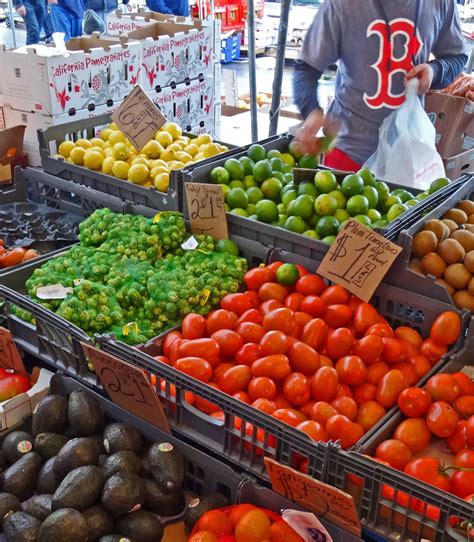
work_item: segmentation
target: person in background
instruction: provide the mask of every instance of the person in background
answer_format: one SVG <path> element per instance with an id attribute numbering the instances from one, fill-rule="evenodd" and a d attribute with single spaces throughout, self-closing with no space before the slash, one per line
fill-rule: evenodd
<path id="1" fill-rule="evenodd" d="M 65 37 L 64 40 L 67 41 L 74 37 L 82 36 L 82 20 L 84 12 L 84 5 L 83 0 L 48 0 L 50 8 L 54 31 L 64 33 Z"/>
<path id="2" fill-rule="evenodd" d="M 40 37 L 40 40 L 50 44 L 54 30 L 48 3 L 48 0 L 45 0 L 45 11 L 43 23 L 43 27 L 44 35 Z"/>
<path id="3" fill-rule="evenodd" d="M 86 10 L 91 10 L 95 12 L 102 20 L 105 26 L 105 29 L 107 29 L 107 14 L 117 10 L 118 6 L 118 0 L 87 0 L 86 5 Z M 122 0 L 122 4 L 126 7 L 129 3 L 129 0 Z"/>
<path id="4" fill-rule="evenodd" d="M 158 12 L 160 13 L 181 16 L 188 16 L 189 12 L 189 0 L 146 0 L 146 6 L 152 11 Z"/>
<path id="5" fill-rule="evenodd" d="M 44 0 L 13 0 L 15 9 L 25 22 L 27 34 L 26 39 L 26 45 L 30 45 L 39 43 L 40 33 L 43 23 L 45 10 L 44 5 Z"/>
<path id="6" fill-rule="evenodd" d="M 294 98 L 305 120 L 302 128 L 297 136 L 302 151 L 318 155 L 320 148 L 316 135 L 322 127 L 329 134 L 336 132 L 335 124 L 340 128 L 335 149 L 325 156 L 325 166 L 348 171 L 357 171 L 378 148 L 379 129 L 384 119 L 405 101 L 405 81 L 416 77 L 419 82 L 419 94 L 423 95 L 431 89 L 442 89 L 452 82 L 461 72 L 467 60 L 464 48 L 456 0 L 408 0 L 394 2 L 383 0 L 326 0 L 319 9 L 307 34 L 295 69 L 293 82 Z M 317 94 L 318 82 L 326 67 L 337 62 L 338 66 L 334 99 L 326 117 L 319 104 Z M 434 54 L 435 60 L 429 60 L 430 54 Z"/>

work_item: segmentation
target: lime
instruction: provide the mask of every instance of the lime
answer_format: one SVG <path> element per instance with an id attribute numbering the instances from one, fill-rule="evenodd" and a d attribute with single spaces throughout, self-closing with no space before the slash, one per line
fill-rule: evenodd
<path id="1" fill-rule="evenodd" d="M 320 195 L 318 190 L 314 184 L 312 182 L 308 181 L 303 181 L 298 187 L 298 195 L 307 195 L 311 196 L 315 198 L 319 195 Z"/>
<path id="2" fill-rule="evenodd" d="M 232 189 L 236 188 L 240 188 L 244 190 L 246 189 L 246 186 L 244 182 L 237 180 L 233 180 L 235 181 L 231 181 L 228 186 Z"/>
<path id="3" fill-rule="evenodd" d="M 427 192 L 422 192 L 418 194 L 417 194 L 415 198 L 416 199 L 419 201 L 426 199 L 430 194 Z"/>
<path id="4" fill-rule="evenodd" d="M 321 194 L 316 200 L 314 205 L 314 209 L 316 213 L 322 216 L 332 215 L 336 212 L 337 208 L 337 203 L 336 199 L 328 194 Z"/>
<path id="5" fill-rule="evenodd" d="M 282 195 L 287 192 L 293 190 L 297 192 L 298 190 L 298 186 L 291 182 L 289 183 L 288 183 L 282 188 L 281 195 Z"/>
<path id="6" fill-rule="evenodd" d="M 252 220 L 257 221 L 258 219 L 257 215 L 255 214 L 251 214 L 253 215 L 249 215 L 248 218 Z"/>
<path id="7" fill-rule="evenodd" d="M 286 175 L 286 173 L 291 173 L 292 171 L 294 166 L 292 166 L 288 164 L 284 163 L 283 171 Z"/>
<path id="8" fill-rule="evenodd" d="M 239 159 L 240 163 L 244 166 L 245 175 L 252 175 L 254 165 L 254 161 L 250 158 L 248 156 L 244 156 Z"/>
<path id="9" fill-rule="evenodd" d="M 340 191 L 338 190 L 334 190 L 330 192 L 329 191 L 329 195 L 334 197 L 336 200 L 338 209 L 344 209 L 346 205 L 347 201 L 347 200 L 346 196 Z"/>
<path id="10" fill-rule="evenodd" d="M 266 151 L 265 149 L 262 145 L 256 144 L 252 145 L 251 145 L 247 152 L 247 156 L 252 160 L 255 162 L 258 162 L 266 159 Z"/>
<path id="11" fill-rule="evenodd" d="M 275 171 L 283 173 L 285 164 L 284 163 L 279 157 L 274 157 L 270 159 L 271 167 L 272 165 L 272 170 Z"/>
<path id="12" fill-rule="evenodd" d="M 413 195 L 408 191 L 404 189 L 398 188 L 400 189 L 393 190 L 390 194 L 399 197 L 403 204 L 404 203 L 413 198 Z"/>
<path id="13" fill-rule="evenodd" d="M 246 190 L 246 192 L 248 197 L 249 203 L 255 204 L 256 203 L 264 198 L 264 196 L 260 188 L 256 187 L 251 187 Z"/>
<path id="14" fill-rule="evenodd" d="M 280 227 L 284 227 L 285 222 L 288 217 L 288 215 L 284 213 L 280 213 L 282 214 L 279 214 L 278 220 L 277 222 Z"/>
<path id="15" fill-rule="evenodd" d="M 267 159 L 270 160 L 276 157 L 280 159 L 281 153 L 278 149 L 272 149 L 267 152 Z"/>
<path id="16" fill-rule="evenodd" d="M 243 182 L 246 188 L 254 187 L 258 186 L 252 175 L 246 175 L 244 178 Z"/>
<path id="17" fill-rule="evenodd" d="M 364 225 L 369 226 L 371 225 L 371 221 L 369 217 L 368 219 L 368 216 L 360 214 L 353 217 L 354 219 L 355 220 Z"/>
<path id="18" fill-rule="evenodd" d="M 338 232 L 339 223 L 335 217 L 331 216 L 323 216 L 318 222 L 316 228 L 316 232 L 320 237 L 321 239 L 327 236 L 332 235 L 336 235 Z"/>
<path id="19" fill-rule="evenodd" d="M 286 179 L 286 182 L 289 183 L 293 181 L 293 173 L 285 172 L 284 175 Z"/>
<path id="20" fill-rule="evenodd" d="M 318 158 L 315 156 L 308 153 L 306 153 L 299 159 L 298 163 L 300 168 L 311 169 L 316 169 L 318 166 Z"/>
<path id="21" fill-rule="evenodd" d="M 247 214 L 248 215 L 255 214 L 256 210 L 256 205 L 252 203 L 249 203 L 246 208 L 245 210 Z"/>
<path id="22" fill-rule="evenodd" d="M 230 212 L 231 208 L 230 207 L 227 203 L 225 203 L 224 208 L 226 212 Z"/>
<path id="23" fill-rule="evenodd" d="M 282 203 L 286 206 L 288 206 L 290 202 L 294 201 L 298 196 L 298 193 L 294 190 L 290 190 L 285 192 L 284 192 L 281 198 Z"/>
<path id="24" fill-rule="evenodd" d="M 307 220 L 308 225 L 314 228 L 317 224 L 321 216 L 315 213 L 313 213 Z"/>
<path id="25" fill-rule="evenodd" d="M 227 185 L 221 185 L 222 192 L 223 192 L 224 198 L 224 200 L 229 192 L 230 192 L 231 188 Z"/>
<path id="26" fill-rule="evenodd" d="M 272 168 L 271 164 L 269 160 L 261 160 L 263 161 L 256 162 L 253 171 L 253 176 L 256 182 L 261 183 L 272 176 Z"/>
<path id="27" fill-rule="evenodd" d="M 304 219 L 308 219 L 313 213 L 314 205 L 314 198 L 308 195 L 299 196 L 292 202 L 293 206 L 291 214 L 301 217 Z"/>
<path id="28" fill-rule="evenodd" d="M 271 223 L 277 220 L 279 215 L 277 205 L 272 201 L 267 199 L 263 199 L 256 203 L 256 213 L 259 220 L 266 223 Z"/>
<path id="29" fill-rule="evenodd" d="M 405 202 L 404 202 L 407 206 L 411 207 L 416 206 L 419 202 L 419 201 L 415 199 L 411 199 Z"/>
<path id="30" fill-rule="evenodd" d="M 232 214 L 244 217 L 248 217 L 248 215 L 244 208 L 234 208 L 229 212 Z"/>
<path id="31" fill-rule="evenodd" d="M 357 172 L 357 176 L 358 174 L 363 180 L 365 186 L 370 186 L 375 187 L 377 182 L 376 179 L 375 174 L 368 168 L 363 168 Z"/>
<path id="32" fill-rule="evenodd" d="M 379 196 L 378 192 L 375 187 L 371 186 L 364 186 L 361 194 L 366 197 L 369 202 L 369 209 L 376 209 L 379 200 Z"/>
<path id="33" fill-rule="evenodd" d="M 402 203 L 398 204 L 398 203 L 390 207 L 390 208 L 387 213 L 387 219 L 389 223 L 396 219 L 397 217 L 407 211 L 409 208 L 408 206 Z"/>
<path id="34" fill-rule="evenodd" d="M 389 223 L 385 220 L 378 220 L 372 224 L 372 228 L 375 229 L 384 229 L 388 224 Z"/>
<path id="35" fill-rule="evenodd" d="M 230 180 L 229 172 L 223 167 L 218 166 L 211 170 L 210 175 L 210 180 L 212 183 L 221 184 L 225 184 L 225 185 L 229 184 Z"/>
<path id="36" fill-rule="evenodd" d="M 281 159 L 286 165 L 291 167 L 292 169 L 295 165 L 295 161 L 292 155 L 288 153 L 282 153 L 280 157 Z"/>
<path id="37" fill-rule="evenodd" d="M 369 201 L 365 196 L 361 195 L 354 195 L 347 201 L 346 209 L 351 216 L 355 216 L 361 214 L 367 214 L 369 207 Z"/>
<path id="38" fill-rule="evenodd" d="M 364 187 L 364 182 L 362 178 L 356 174 L 346 175 L 341 184 L 341 191 L 345 196 L 350 197 L 356 195 L 361 194 Z"/>
<path id="39" fill-rule="evenodd" d="M 239 254 L 239 249 L 236 243 L 233 241 L 229 239 L 219 239 L 216 244 L 214 250 L 215 252 L 224 253 L 228 253 L 238 257 Z"/>
<path id="40" fill-rule="evenodd" d="M 342 222 L 347 220 L 351 217 L 350 216 L 346 209 L 337 209 L 335 213 L 334 212 L 334 217 L 339 221 L 337 222 Z"/>
<path id="41" fill-rule="evenodd" d="M 280 266 L 276 272 L 276 279 L 278 283 L 284 286 L 289 286 L 295 284 L 299 277 L 299 271 L 297 267 L 293 264 L 289 263 L 285 263 Z"/>
<path id="42" fill-rule="evenodd" d="M 226 199 L 226 203 L 233 209 L 239 208 L 244 209 L 246 208 L 249 202 L 249 198 L 246 192 L 241 188 L 233 188 L 228 192 Z"/>
<path id="43" fill-rule="evenodd" d="M 338 229 L 338 233 L 342 230 L 343 230 L 348 221 L 349 220 L 346 220 L 342 222 L 339 225 Z"/>
<path id="44" fill-rule="evenodd" d="M 381 207 L 382 212 L 387 213 L 388 211 L 393 205 L 402 203 L 400 198 L 397 196 L 389 195 L 382 203 L 380 207 Z"/>
<path id="45" fill-rule="evenodd" d="M 321 241 L 329 245 L 333 245 L 331 244 L 335 241 L 336 237 L 335 235 L 329 235 L 331 236 L 327 236 L 321 239 Z"/>
<path id="46" fill-rule="evenodd" d="M 303 231 L 303 235 L 311 238 L 316 240 L 320 240 L 320 238 L 318 234 L 313 230 L 312 231 L 311 229 L 304 232 Z"/>
<path id="47" fill-rule="evenodd" d="M 243 180 L 246 174 L 244 166 L 239 160 L 232 158 L 229 159 L 224 162 L 224 167 L 228 172 L 231 180 Z"/>
<path id="48" fill-rule="evenodd" d="M 287 207 L 282 203 L 278 204 L 277 203 L 278 212 L 281 214 L 286 214 L 287 210 Z"/>
<path id="49" fill-rule="evenodd" d="M 367 217 L 369 218 L 372 223 L 377 221 L 380 220 L 381 220 L 381 216 L 380 212 L 375 209 L 369 209 L 367 213 Z"/>
<path id="50" fill-rule="evenodd" d="M 284 224 L 284 227 L 286 230 L 301 234 L 307 229 L 306 225 L 304 221 L 301 217 L 297 216 L 289 216 L 286 220 Z"/>
<path id="51" fill-rule="evenodd" d="M 261 184 L 261 190 L 266 198 L 271 199 L 277 199 L 279 196 L 283 185 L 278 179 L 274 178 L 268 178 Z"/>
<path id="52" fill-rule="evenodd" d="M 303 155 L 302 151 L 301 151 L 299 143 L 297 141 L 293 140 L 289 145 L 289 151 L 292 156 L 295 160 L 299 160 Z"/>
<path id="53" fill-rule="evenodd" d="M 377 190 L 379 197 L 379 204 L 383 202 L 389 195 L 390 194 L 390 190 L 388 186 L 385 182 L 377 182 L 375 187 Z"/>
<path id="54" fill-rule="evenodd" d="M 448 185 L 451 181 L 447 178 L 439 178 L 431 183 L 429 189 L 429 193 L 432 194 Z"/>
<path id="55" fill-rule="evenodd" d="M 314 180 L 314 183 L 316 187 L 322 194 L 326 194 L 337 189 L 338 185 L 337 180 L 335 176 L 331 171 L 325 170 L 321 170 L 316 173 Z"/>
<path id="56" fill-rule="evenodd" d="M 278 171 L 273 171 L 272 173 L 272 177 L 277 179 L 281 181 L 282 184 L 286 184 L 287 182 L 286 178 L 285 178 L 284 174 Z"/>

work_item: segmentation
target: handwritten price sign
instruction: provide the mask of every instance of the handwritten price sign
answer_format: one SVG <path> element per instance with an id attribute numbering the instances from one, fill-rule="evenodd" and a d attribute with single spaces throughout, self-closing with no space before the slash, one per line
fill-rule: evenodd
<path id="1" fill-rule="evenodd" d="M 220 185 L 196 183 L 185 183 L 186 196 L 192 233 L 210 235 L 219 239 L 224 239 L 228 238 L 228 232 L 225 208 L 224 194 Z"/>
<path id="2" fill-rule="evenodd" d="M 114 403 L 149 423 L 170 433 L 169 425 L 160 401 L 145 371 L 126 362 L 108 353 L 99 350 L 85 343 L 81 343 L 85 354 L 92 364 L 108 395 Z"/>
<path id="3" fill-rule="evenodd" d="M 350 218 L 345 226 L 339 233 L 318 269 L 319 274 L 342 286 L 363 300 L 368 302 L 376 289 L 402 249 L 357 221 Z"/>
<path id="4" fill-rule="evenodd" d="M 353 497 L 346 493 L 316 480 L 289 467 L 281 464 L 269 458 L 264 458 L 265 465 L 272 484 L 272 488 L 275 492 L 315 513 L 320 518 L 324 518 L 348 530 L 355 535 L 361 537 L 361 528 L 354 502 Z"/>
<path id="5" fill-rule="evenodd" d="M 124 134 L 132 143 L 137 150 L 141 150 L 145 145 L 165 123 L 166 119 L 152 101 L 141 88 L 140 86 L 135 86 L 131 92 L 112 116 L 112 119 L 118 126 Z"/>

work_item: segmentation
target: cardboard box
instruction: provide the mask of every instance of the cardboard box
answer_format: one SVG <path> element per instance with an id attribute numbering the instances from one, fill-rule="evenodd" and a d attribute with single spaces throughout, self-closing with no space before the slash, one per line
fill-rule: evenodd
<path id="1" fill-rule="evenodd" d="M 456 97 L 436 92 L 426 97 L 425 106 L 425 110 L 436 128 L 436 143 L 438 151 L 442 158 L 452 157 L 474 148 L 474 102 L 460 97 Z"/>
<path id="2" fill-rule="evenodd" d="M 67 43 L 68 53 L 45 56 L 55 49 L 44 46 L 34 46 L 38 49 L 28 48 L 26 53 L 15 52 L 3 46 L 0 50 L 0 64 L 2 68 L 2 76 L 0 82 L 0 94 L 8 98 L 8 102 L 15 110 L 38 112 L 44 115 L 58 115 L 106 104 L 109 100 L 118 101 L 123 100 L 138 82 L 141 59 L 141 47 L 139 43 L 131 41 L 121 43 L 116 39 L 93 36 L 72 39 Z"/>
<path id="3" fill-rule="evenodd" d="M 25 129 L 24 125 L 18 125 L 5 129 L 5 121 L 2 114 L 0 114 L 0 122 L 1 126 L 0 139 L 0 186 L 4 184 L 8 184 L 12 181 L 14 169 L 17 165 L 24 167 L 28 165 L 27 157 L 23 150 L 23 145 Z M 11 149 L 14 149 L 14 155 L 11 150 Z"/>
<path id="4" fill-rule="evenodd" d="M 453 157 L 442 160 L 445 167 L 446 172 L 446 176 L 450 179 L 454 180 L 460 177 L 461 175 L 474 172 L 474 149 L 471 149 Z"/>
<path id="5" fill-rule="evenodd" d="M 106 33 L 111 36 L 115 35 L 126 34 L 134 31 L 156 22 L 174 22 L 178 24 L 188 22 L 192 19 L 189 18 L 176 16 L 138 9 L 138 12 L 123 12 L 118 10 L 115 12 L 107 15 L 107 26 Z"/>
<path id="6" fill-rule="evenodd" d="M 213 35 L 213 30 L 211 26 L 205 26 L 198 23 L 188 25 L 171 23 L 162 23 L 156 22 L 128 34 L 128 39 L 132 41 L 140 41 L 141 53 L 140 85 L 147 92 L 197 78 L 201 76 L 212 75 L 214 62 Z"/>

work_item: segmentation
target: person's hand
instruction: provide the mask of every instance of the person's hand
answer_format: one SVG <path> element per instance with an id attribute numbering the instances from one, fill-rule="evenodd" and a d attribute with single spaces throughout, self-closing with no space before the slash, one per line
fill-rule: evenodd
<path id="1" fill-rule="evenodd" d="M 25 17 L 26 15 L 26 9 L 24 5 L 22 5 L 18 7 L 17 6 L 16 10 L 18 14 L 22 17 Z"/>
<path id="2" fill-rule="evenodd" d="M 424 95 L 430 90 L 434 74 L 433 70 L 430 64 L 425 63 L 416 66 L 409 71 L 406 75 L 405 79 L 405 83 L 414 78 L 417 78 L 419 83 L 418 94 L 420 95 Z"/>
<path id="3" fill-rule="evenodd" d="M 324 138 L 318 137 L 318 134 L 321 129 L 324 129 L 325 134 L 333 138 L 337 136 L 339 126 L 332 119 L 325 117 L 322 111 L 318 109 L 313 111 L 306 119 L 298 133 L 296 134 L 295 138 L 299 145 L 301 152 L 316 155 L 320 154 L 325 149 L 322 149 L 322 143 L 324 142 Z"/>

